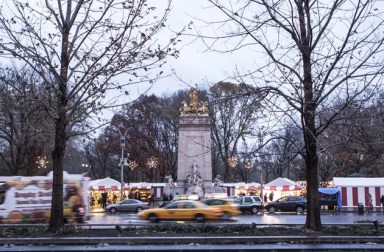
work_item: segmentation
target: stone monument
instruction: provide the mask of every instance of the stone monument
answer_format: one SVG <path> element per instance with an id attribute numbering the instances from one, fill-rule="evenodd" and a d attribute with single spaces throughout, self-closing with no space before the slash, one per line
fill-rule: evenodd
<path id="1" fill-rule="evenodd" d="M 212 178 L 211 140 L 211 122 L 208 113 L 208 103 L 199 101 L 198 93 L 196 89 L 191 89 L 188 94 L 190 101 L 189 106 L 186 100 L 182 102 L 180 119 L 179 124 L 178 157 L 177 178 L 175 187 L 171 189 L 175 194 L 184 195 L 198 195 L 201 199 L 205 194 L 215 192 L 213 185 Z M 170 191 L 170 188 L 165 188 L 165 192 Z"/>

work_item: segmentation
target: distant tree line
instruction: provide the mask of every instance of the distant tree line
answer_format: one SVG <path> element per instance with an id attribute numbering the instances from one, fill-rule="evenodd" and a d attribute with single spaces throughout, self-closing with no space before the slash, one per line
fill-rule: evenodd
<path id="1" fill-rule="evenodd" d="M 111 177 L 120 180 L 121 138 L 120 131 L 126 131 L 124 154 L 129 164 L 136 162 L 137 166 L 124 166 L 124 175 L 126 182 L 165 182 L 165 176 L 171 175 L 176 181 L 177 171 L 178 124 L 182 100 L 188 101 L 188 90 L 181 90 L 174 93 L 161 96 L 145 95 L 121 108 L 113 117 L 110 123 L 95 137 L 80 136 L 71 140 L 66 152 L 64 170 L 74 173 L 85 172 L 93 178 Z M 260 182 L 260 171 L 265 182 L 281 177 L 287 177 L 294 180 L 305 180 L 304 160 L 299 154 L 303 147 L 303 140 L 300 130 L 292 124 L 285 123 L 267 134 L 265 126 L 266 118 L 262 97 L 238 97 L 248 85 L 220 82 L 207 89 L 199 91 L 201 101 L 209 101 L 209 111 L 212 124 L 212 150 L 213 178 L 219 175 L 226 182 Z M 1 160 L 1 175 L 44 175 L 52 168 L 49 154 L 52 150 L 52 126 L 46 118 L 44 107 L 40 106 L 45 91 L 38 88 L 38 77 L 26 68 L 17 69 L 11 68 L 1 68 L 2 74 L 0 89 L 2 100 L 0 107 L 1 122 L 0 126 Z M 384 148 L 383 110 L 382 95 L 378 95 L 373 103 L 356 102 L 349 108 L 327 129 L 319 140 L 319 181 L 329 181 L 334 176 L 348 176 L 352 175 L 371 176 L 383 176 Z M 149 166 L 148 161 L 152 156 L 159 162 L 153 167 Z M 42 167 L 41 157 L 48 157 L 46 167 Z M 227 161 L 234 156 L 238 161 L 233 166 Z M 326 113 L 321 119 L 326 120 Z"/>

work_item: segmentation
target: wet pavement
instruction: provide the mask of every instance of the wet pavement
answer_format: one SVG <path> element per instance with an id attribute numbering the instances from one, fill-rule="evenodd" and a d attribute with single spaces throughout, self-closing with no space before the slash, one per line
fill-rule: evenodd
<path id="1" fill-rule="evenodd" d="M 45 238 L 27 239 L 23 238 L 17 239 L 3 239 L 0 251 L 22 251 L 26 252 L 33 251 L 96 251 L 277 251 L 380 251 L 384 251 L 384 237 L 379 236 L 361 237 L 336 236 L 318 237 L 256 237 L 197 237 L 189 236 L 187 237 L 118 237 L 103 237 Z M 305 224 L 306 215 L 288 214 L 284 213 L 270 214 L 266 213 L 257 215 L 245 214 L 237 217 L 235 221 L 225 222 L 226 223 L 268 225 Z M 322 224 L 344 224 L 365 223 L 377 220 L 381 228 L 383 228 L 384 212 L 372 212 L 361 214 L 354 212 L 341 212 L 333 211 L 321 214 Z M 136 213 L 120 213 L 114 214 L 106 213 L 100 209 L 94 209 L 92 217 L 88 223 L 90 228 L 105 228 L 109 223 L 113 227 L 117 224 L 130 224 L 145 225 L 150 223 L 138 218 Z M 136 240 L 135 244 L 129 240 Z"/>
<path id="2" fill-rule="evenodd" d="M 306 218 L 306 214 L 281 213 L 271 214 L 267 213 L 261 214 L 260 213 L 256 215 L 245 214 L 235 217 L 233 221 L 223 221 L 223 223 L 249 224 L 254 223 L 261 225 L 295 224 L 305 224 Z M 360 215 L 358 212 L 328 211 L 326 212 L 322 212 L 321 219 L 322 224 L 351 224 L 363 222 L 371 222 L 377 219 L 379 223 L 384 223 L 384 212 L 379 211 L 375 212 L 368 212 Z M 89 220 L 88 224 L 145 224 L 149 221 L 139 219 L 136 213 L 121 213 L 113 214 L 104 212 L 102 209 L 94 209 L 91 215 L 91 219 Z"/>

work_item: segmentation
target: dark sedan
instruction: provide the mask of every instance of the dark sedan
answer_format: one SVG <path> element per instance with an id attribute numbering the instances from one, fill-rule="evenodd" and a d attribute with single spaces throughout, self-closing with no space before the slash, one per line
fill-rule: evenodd
<path id="1" fill-rule="evenodd" d="M 117 204 L 113 204 L 109 205 L 106 207 L 106 211 L 113 213 L 120 212 L 130 212 L 128 211 L 135 212 L 139 212 L 145 209 L 148 209 L 149 207 L 149 203 L 134 199 L 126 199 L 128 200 L 124 200 Z"/>
<path id="2" fill-rule="evenodd" d="M 298 214 L 302 214 L 305 210 L 307 207 L 307 202 L 306 198 L 299 196 L 286 196 L 278 199 L 279 200 L 269 202 L 265 205 L 265 209 L 270 213 L 275 213 L 276 211 L 289 212 L 295 212 Z"/>

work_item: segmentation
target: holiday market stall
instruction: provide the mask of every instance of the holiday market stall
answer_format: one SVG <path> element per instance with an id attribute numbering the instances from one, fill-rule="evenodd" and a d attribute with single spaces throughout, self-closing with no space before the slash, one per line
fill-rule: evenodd
<path id="1" fill-rule="evenodd" d="M 138 183 L 131 183 L 129 186 L 131 190 L 129 194 L 129 198 L 133 198 L 144 201 L 149 201 L 149 200 L 151 196 L 151 190 L 152 186 L 148 183 L 142 182 Z"/>
<path id="2" fill-rule="evenodd" d="M 264 185 L 263 189 L 264 193 L 264 202 L 266 198 L 268 202 L 269 201 L 275 200 L 283 196 L 294 195 L 299 196 L 302 192 L 302 186 L 299 184 L 287 178 L 282 178 L 280 177 Z"/>
<path id="3" fill-rule="evenodd" d="M 368 207 L 371 202 L 372 204 L 372 209 L 380 209 L 381 205 L 380 199 L 381 195 L 384 195 L 384 177 L 377 177 L 373 178 L 363 177 L 334 177 L 333 180 L 334 186 L 341 190 L 342 205 L 343 209 L 348 210 L 356 210 L 361 203 L 364 207 Z M 371 200 L 368 199 L 371 198 Z"/>
<path id="4" fill-rule="evenodd" d="M 101 206 L 102 202 L 102 193 L 106 193 L 107 200 L 107 204 L 116 203 L 120 201 L 120 194 L 121 186 L 120 188 L 121 183 L 111 178 L 108 177 L 103 179 L 91 180 L 89 183 L 90 205 L 93 206 Z M 127 194 L 126 190 L 129 188 L 125 187 L 124 188 L 124 195 L 128 195 Z"/>
<path id="5" fill-rule="evenodd" d="M 342 206 L 342 201 L 341 192 L 339 188 L 318 188 L 319 192 L 320 204 L 322 206 L 327 206 L 328 211 L 329 210 L 333 210 L 335 206 L 337 206 L 337 210 L 341 210 Z"/>
<path id="6" fill-rule="evenodd" d="M 254 182 L 250 182 L 252 183 L 247 184 L 247 194 L 250 195 L 260 195 L 261 191 L 261 184 Z"/>

